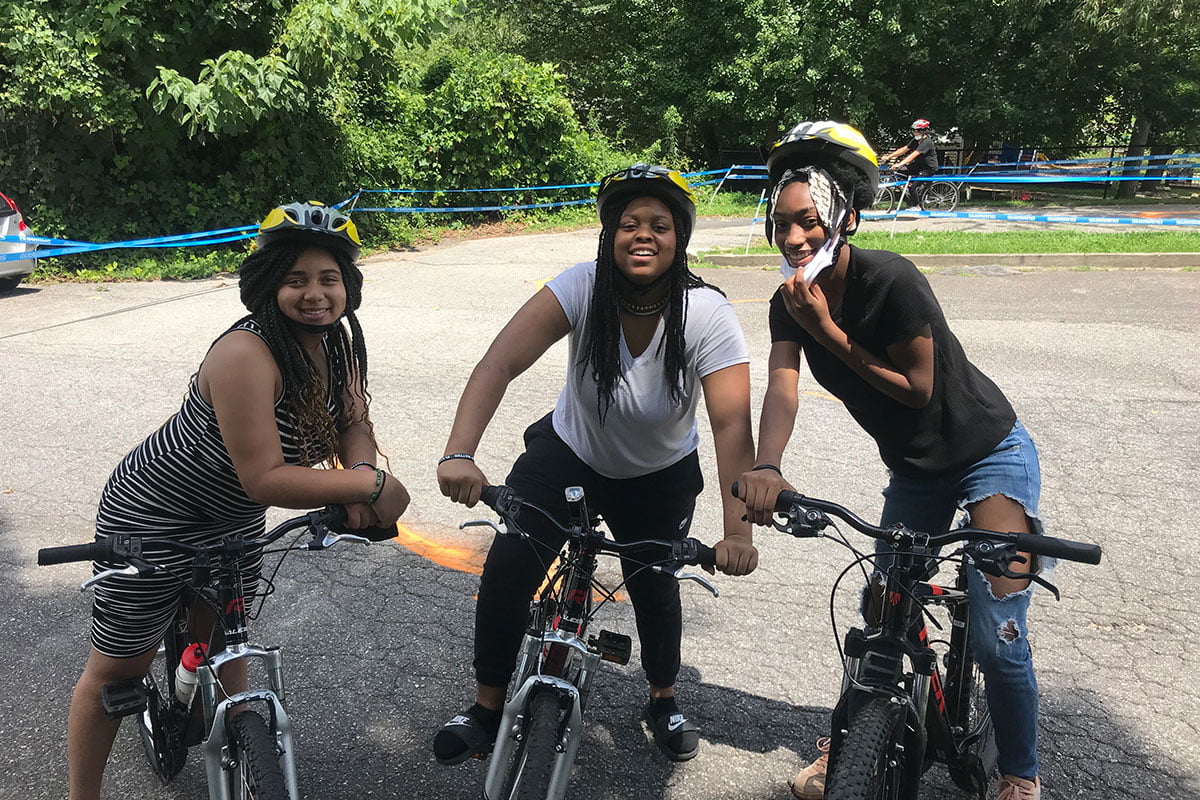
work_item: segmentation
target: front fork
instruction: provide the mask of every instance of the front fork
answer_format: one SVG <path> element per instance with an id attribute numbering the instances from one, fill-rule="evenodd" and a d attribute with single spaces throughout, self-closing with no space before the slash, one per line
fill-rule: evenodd
<path id="1" fill-rule="evenodd" d="M 212 657 L 212 670 L 203 665 L 197 672 L 198 688 L 203 705 L 208 736 L 203 743 L 210 800 L 232 800 L 229 784 L 229 774 L 236 766 L 227 726 L 231 709 L 242 704 L 255 702 L 265 704 L 269 710 L 268 725 L 275 737 L 275 744 L 290 800 L 299 800 L 298 780 L 292 737 L 292 726 L 284 706 L 286 694 L 279 648 L 263 648 L 250 644 L 237 644 Z M 266 668 L 270 689 L 240 692 L 218 702 L 219 685 L 214 671 L 231 661 L 261 659 Z"/>
<path id="2" fill-rule="evenodd" d="M 546 800 L 561 800 L 566 791 L 571 769 L 582 738 L 582 715 L 600 660 L 600 654 L 592 652 L 576 636 L 560 631 L 549 631 L 538 635 L 526 634 L 519 655 L 515 684 L 517 688 L 504 706 L 497 738 L 491 757 L 484 790 L 484 800 L 508 800 L 501 798 L 509 769 L 515 768 L 512 762 L 527 734 L 529 704 L 536 692 L 554 692 L 566 706 L 566 724 L 561 727 L 554 768 L 550 780 Z M 547 645 L 560 645 L 576 651 L 581 659 L 581 669 L 574 683 L 554 676 L 540 674 L 538 670 L 543 650 Z"/>

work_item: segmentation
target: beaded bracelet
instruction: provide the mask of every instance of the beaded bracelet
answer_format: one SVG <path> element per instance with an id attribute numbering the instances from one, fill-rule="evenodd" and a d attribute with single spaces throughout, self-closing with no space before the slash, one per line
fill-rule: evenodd
<path id="1" fill-rule="evenodd" d="M 770 464 L 761 464 L 753 467 L 751 471 L 766 470 L 770 470 L 774 471 L 779 474 L 782 475 L 781 469 L 778 466 Z"/>
<path id="2" fill-rule="evenodd" d="M 386 477 L 384 471 L 380 469 L 376 469 L 376 482 L 374 491 L 371 494 L 367 501 L 367 505 L 372 505 L 378 498 L 384 485 Z"/>
<path id="3" fill-rule="evenodd" d="M 367 466 L 374 470 L 376 469 L 376 465 L 372 463 L 365 461 L 359 461 L 352 465 L 351 470 L 354 470 L 361 466 Z"/>
<path id="4" fill-rule="evenodd" d="M 474 455 L 467 453 L 454 453 L 443 456 L 439 459 L 438 464 L 439 465 L 448 461 L 462 459 L 468 460 L 474 462 Z"/>

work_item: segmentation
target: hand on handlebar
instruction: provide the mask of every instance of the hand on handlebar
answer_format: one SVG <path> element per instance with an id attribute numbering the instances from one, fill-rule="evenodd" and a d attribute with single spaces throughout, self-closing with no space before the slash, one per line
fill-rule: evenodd
<path id="1" fill-rule="evenodd" d="M 462 458 L 445 461 L 437 466 L 437 476 L 439 488 L 443 495 L 456 502 L 472 507 L 479 501 L 482 488 L 488 484 L 486 476 L 472 460 Z"/>
<path id="2" fill-rule="evenodd" d="M 770 469 L 749 470 L 741 475 L 737 483 L 738 497 L 746 502 L 746 518 L 753 524 L 768 526 L 772 525 L 777 499 L 782 490 L 794 491 L 794 487 L 780 474 Z"/>
<path id="3" fill-rule="evenodd" d="M 379 496 L 373 504 L 367 507 L 371 518 L 364 520 L 364 524 L 355 524 L 356 520 L 352 509 L 361 504 L 355 504 L 347 505 L 349 528 L 360 528 L 370 526 L 380 526 L 385 527 L 394 525 L 407 508 L 410 502 L 410 496 L 406 488 L 395 476 L 388 474 Z M 358 519 L 362 520 L 364 515 L 360 515 Z"/>
<path id="4" fill-rule="evenodd" d="M 716 543 L 713 548 L 716 553 L 716 568 L 725 574 L 737 576 L 749 574 L 758 566 L 758 551 L 749 539 L 743 536 L 728 536 L 721 541 Z"/>

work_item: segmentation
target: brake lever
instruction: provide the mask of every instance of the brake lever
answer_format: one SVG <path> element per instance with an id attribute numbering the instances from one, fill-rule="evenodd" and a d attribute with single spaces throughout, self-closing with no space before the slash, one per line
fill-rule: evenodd
<path id="1" fill-rule="evenodd" d="M 1061 601 L 1060 593 L 1056 586 L 1040 576 L 1032 573 L 1014 573 L 1010 569 L 1006 569 L 1002 575 L 1007 578 L 1021 580 L 1028 580 L 1037 583 L 1052 593 L 1057 601 Z"/>
<path id="2" fill-rule="evenodd" d="M 822 536 L 822 531 L 832 523 L 823 512 L 813 509 L 808 509 L 802 516 L 785 513 L 781 515 L 785 518 L 783 522 L 772 520 L 771 525 L 777 530 L 797 538 L 816 538 Z"/>
<path id="3" fill-rule="evenodd" d="M 469 527 L 479 526 L 491 528 L 494 532 L 500 535 L 510 535 L 506 524 L 502 519 L 499 523 L 486 519 L 478 519 L 461 522 L 459 526 L 460 530 Z"/>
<path id="4" fill-rule="evenodd" d="M 652 567 L 652 571 L 671 576 L 680 582 L 687 581 L 692 581 L 697 583 L 707 590 L 715 597 L 720 597 L 719 589 L 704 576 L 697 574 L 685 572 L 682 568 L 672 570 L 660 565 L 656 565 Z"/>
<path id="5" fill-rule="evenodd" d="M 130 564 L 121 568 L 114 568 L 103 570 L 80 584 L 80 591 L 82 592 L 103 581 L 111 577 L 119 575 L 135 577 L 151 573 L 155 571 L 152 566 L 145 572 L 135 564 Z"/>
<path id="6" fill-rule="evenodd" d="M 326 530 L 324 536 L 319 536 L 315 532 L 312 540 L 306 543 L 299 545 L 298 549 L 310 551 L 314 552 L 327 549 L 342 541 L 360 542 L 368 545 L 372 543 L 370 540 L 364 537 L 352 534 L 341 534 Z"/>

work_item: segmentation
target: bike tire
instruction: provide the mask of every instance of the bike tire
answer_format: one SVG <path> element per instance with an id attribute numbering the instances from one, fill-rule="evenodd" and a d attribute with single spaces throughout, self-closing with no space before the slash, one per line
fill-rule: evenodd
<path id="1" fill-rule="evenodd" d="M 825 790 L 825 800 L 880 800 L 903 797 L 902 788 L 914 778 L 902 775 L 906 759 L 899 754 L 898 747 L 903 742 L 906 711 L 904 706 L 881 697 L 874 697 L 855 714 L 839 746 L 836 758 L 831 764 Z"/>
<path id="2" fill-rule="evenodd" d="M 280 762 L 274 734 L 262 716 L 252 711 L 243 711 L 229 721 L 228 733 L 235 752 L 236 765 L 229 773 L 230 794 L 233 800 L 290 800 Z"/>
<path id="3" fill-rule="evenodd" d="M 189 713 L 175 698 L 174 671 L 184 647 L 188 644 L 187 636 L 173 625 L 164 639 L 163 652 L 156 657 L 143 681 L 148 706 L 137 719 L 144 750 L 154 772 L 163 783 L 168 783 L 179 774 L 186 762 L 188 748 L 186 739 L 189 720 Z"/>
<path id="4" fill-rule="evenodd" d="M 885 213 L 889 213 L 894 210 L 896 203 L 896 195 L 892 187 L 885 187 L 881 186 L 877 191 L 875 201 L 872 207 L 873 210 Z"/>
<path id="5" fill-rule="evenodd" d="M 927 184 L 922 201 L 922 207 L 928 210 L 951 211 L 957 206 L 959 194 L 957 186 L 949 181 L 937 181 Z"/>
<path id="6" fill-rule="evenodd" d="M 559 728 L 560 709 L 556 698 L 549 692 L 537 692 L 528 705 L 528 718 L 524 726 L 525 734 L 520 747 L 514 755 L 501 797 L 505 800 L 542 800 L 546 798 L 557 755 L 556 750 Z"/>
<path id="7" fill-rule="evenodd" d="M 996 751 L 994 731 L 986 696 L 985 679 L 971 653 L 969 645 L 969 607 L 964 603 L 955 608 L 951 641 L 951 657 L 947 661 L 947 710 L 951 725 L 962 732 L 957 741 L 966 745 L 962 747 L 962 759 L 959 764 L 948 764 L 948 771 L 953 782 L 962 790 L 978 794 L 987 791 L 991 773 L 996 769 Z M 966 579 L 959 579 L 960 588 L 966 588 Z"/>

